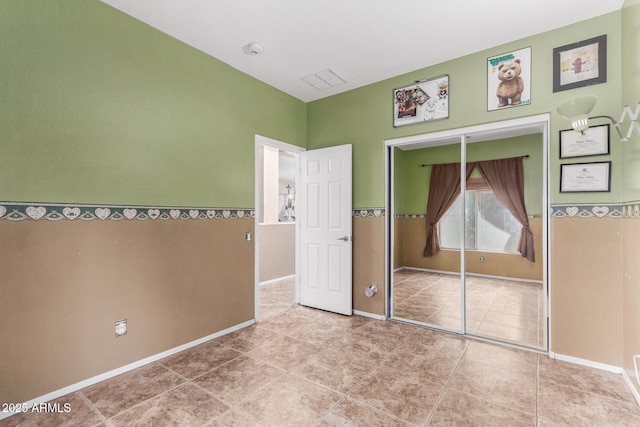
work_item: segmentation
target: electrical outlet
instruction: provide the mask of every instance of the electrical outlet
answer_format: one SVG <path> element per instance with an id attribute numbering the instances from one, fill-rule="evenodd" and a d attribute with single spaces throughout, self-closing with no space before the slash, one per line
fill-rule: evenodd
<path id="1" fill-rule="evenodd" d="M 480 256 L 480 262 L 484 262 L 485 261 L 485 257 L 484 256 Z"/>
<path id="2" fill-rule="evenodd" d="M 126 334 L 127 332 L 127 319 L 123 319 L 115 322 L 115 335 L 117 336 L 121 336 Z"/>

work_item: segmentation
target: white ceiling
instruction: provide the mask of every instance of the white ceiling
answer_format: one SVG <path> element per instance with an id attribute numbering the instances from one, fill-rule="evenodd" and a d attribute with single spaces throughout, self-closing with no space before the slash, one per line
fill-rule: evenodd
<path id="1" fill-rule="evenodd" d="M 625 0 L 481 0 L 152 0 L 101 0 L 106 3 L 244 72 L 305 102 L 312 101 L 536 34 L 620 9 Z M 303 78 L 329 68 L 347 82 L 322 92 L 303 82 Z M 261 44 L 264 52 L 256 56 L 247 55 L 242 48 L 253 41 Z M 594 27 L 593 37 L 601 32 Z"/>

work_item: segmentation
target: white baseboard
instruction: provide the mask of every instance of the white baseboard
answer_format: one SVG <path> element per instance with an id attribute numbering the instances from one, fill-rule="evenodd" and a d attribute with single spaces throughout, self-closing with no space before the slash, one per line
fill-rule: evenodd
<path id="1" fill-rule="evenodd" d="M 640 406 L 640 394 L 634 385 L 631 379 L 623 368 L 615 366 L 592 361 L 564 355 L 560 355 L 549 351 L 549 357 L 559 360 L 577 364 L 602 370 L 614 373 L 621 374 L 624 381 L 636 401 L 636 404 Z"/>
<path id="2" fill-rule="evenodd" d="M 457 272 L 447 271 L 440 270 L 428 269 L 416 267 L 407 267 L 405 266 L 395 270 L 393 271 L 406 270 L 425 272 L 449 275 L 458 275 L 461 273 Z"/>
<path id="3" fill-rule="evenodd" d="M 624 380 L 626 384 L 630 390 L 637 404 L 640 406 L 640 393 L 633 383 L 633 380 L 628 376 L 627 372 L 623 368 L 622 375 Z"/>
<path id="4" fill-rule="evenodd" d="M 386 320 L 386 317 L 383 315 L 376 314 L 355 310 L 353 310 L 353 314 L 378 320 Z"/>
<path id="5" fill-rule="evenodd" d="M 259 282 L 259 286 L 267 285 L 281 281 L 295 278 L 295 274 L 293 275 L 285 276 L 278 278 L 273 279 L 264 281 L 263 282 Z"/>
<path id="6" fill-rule="evenodd" d="M 527 283 L 542 284 L 544 281 L 538 280 L 517 278 L 513 277 L 503 276 L 490 275 L 475 273 L 471 273 L 467 272 L 466 275 L 476 277 L 483 277 L 493 279 Z M 393 271 L 396 272 L 404 269 L 407 270 L 418 271 L 438 274 L 449 275 L 460 275 L 460 272 L 455 272 L 438 270 L 428 269 L 413 267 L 402 267 Z"/>
<path id="7" fill-rule="evenodd" d="M 606 371 L 614 373 L 620 374 L 624 371 L 621 367 L 605 364 L 598 362 L 588 360 L 565 355 L 558 354 L 550 351 L 549 353 L 549 357 L 558 360 L 572 363 Z"/>
<path id="8" fill-rule="evenodd" d="M 79 382 L 35 398 L 23 403 L 22 407 L 30 408 L 34 405 L 47 402 L 77 391 L 100 382 L 157 361 L 164 358 L 204 343 L 219 337 L 236 331 L 255 324 L 255 319 L 250 320 L 215 333 L 157 354 L 126 365 L 104 373 Z M 15 414 L 14 412 L 0 412 L 0 420 L 11 416 Z"/>

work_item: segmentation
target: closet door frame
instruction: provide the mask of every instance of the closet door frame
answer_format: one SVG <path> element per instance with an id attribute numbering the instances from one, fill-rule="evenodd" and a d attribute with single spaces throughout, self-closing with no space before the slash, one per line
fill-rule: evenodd
<path id="1" fill-rule="evenodd" d="M 385 262 L 386 318 L 394 321 L 393 308 L 393 291 L 394 221 L 395 215 L 394 202 L 394 148 L 414 149 L 461 143 L 460 164 L 466 165 L 466 146 L 468 139 L 473 138 L 475 142 L 485 140 L 505 138 L 530 134 L 541 134 L 543 147 L 542 183 L 543 187 L 542 224 L 543 291 L 545 295 L 545 327 L 543 348 L 534 348 L 507 342 L 511 346 L 546 352 L 551 351 L 550 284 L 550 264 L 548 230 L 549 224 L 549 148 L 550 114 L 543 114 L 533 116 L 498 122 L 385 140 L 385 208 L 386 216 L 385 239 Z M 504 343 L 504 341 L 468 333 L 466 327 L 466 296 L 465 268 L 461 268 L 460 276 L 461 284 L 461 327 L 460 331 L 414 322 L 419 325 L 489 341 Z M 465 176 L 465 168 L 461 166 L 461 218 L 464 218 L 465 194 L 466 187 Z M 461 223 L 461 248 L 465 248 L 465 234 L 464 219 Z M 460 250 L 460 266 L 466 266 L 466 250 Z"/>

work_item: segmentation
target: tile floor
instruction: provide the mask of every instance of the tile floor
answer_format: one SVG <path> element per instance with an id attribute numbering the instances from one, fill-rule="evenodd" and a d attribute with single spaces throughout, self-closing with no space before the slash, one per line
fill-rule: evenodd
<path id="1" fill-rule="evenodd" d="M 410 325 L 355 316 L 348 317 L 293 305 L 293 284 L 286 281 L 261 288 L 261 324 L 241 330 L 60 398 L 57 403 L 70 403 L 71 412 L 59 414 L 30 413 L 17 415 L 0 421 L 0 426 L 143 426 L 385 426 L 462 425 L 485 426 L 640 426 L 640 411 L 620 375 L 553 360 L 544 355 L 486 343 Z"/>
<path id="2" fill-rule="evenodd" d="M 545 299 L 542 284 L 474 276 L 466 276 L 466 322 L 467 332 L 480 336 L 502 340 L 533 348 L 546 350 Z M 394 273 L 394 317 L 420 322 L 454 330 L 461 331 L 461 309 L 460 276 L 434 273 L 416 270 L 404 269 Z"/>

